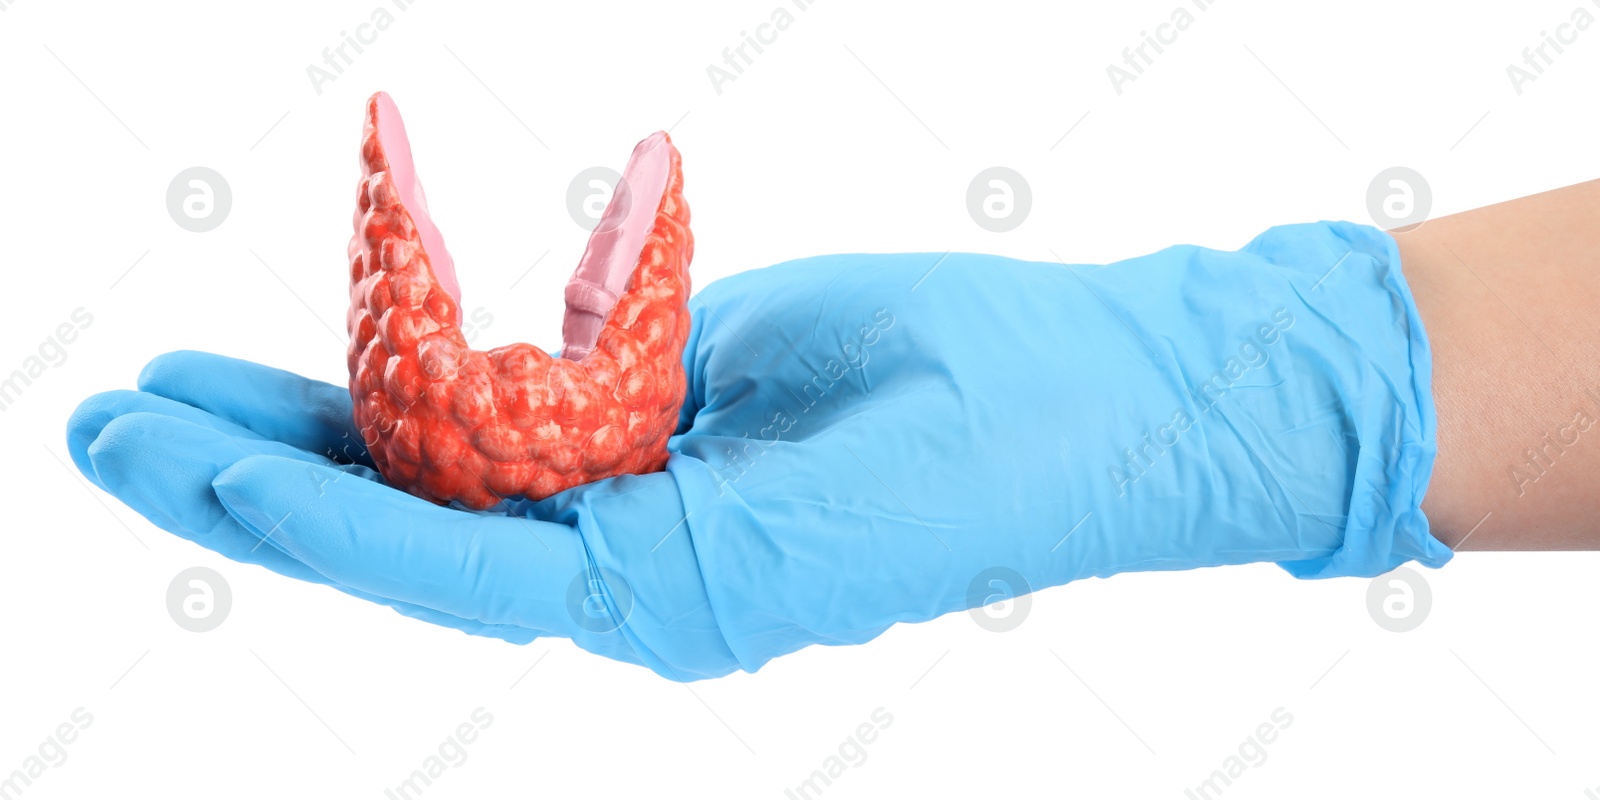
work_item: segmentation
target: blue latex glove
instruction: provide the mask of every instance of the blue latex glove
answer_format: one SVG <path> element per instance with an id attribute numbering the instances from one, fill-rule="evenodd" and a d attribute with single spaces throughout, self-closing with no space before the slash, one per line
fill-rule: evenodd
<path id="1" fill-rule="evenodd" d="M 1411 559 L 1436 568 L 1451 558 L 1419 509 L 1436 453 L 1428 344 L 1388 233 L 1346 222 L 1274 227 L 1235 253 L 1183 246 L 1104 266 L 1067 266 L 969 254 L 836 255 L 795 261 L 722 279 L 698 293 L 685 361 L 690 387 L 666 472 L 601 480 L 538 502 L 516 501 L 482 514 L 435 506 L 387 487 L 365 463 L 344 389 L 221 357 L 185 352 L 158 358 L 140 378 L 141 391 L 92 397 L 70 422 L 73 459 L 102 485 L 156 523 L 225 554 L 386 602 L 416 617 L 517 641 L 548 633 L 680 681 L 723 675 L 811 645 L 867 642 L 896 622 L 915 622 L 1085 577 L 1275 560 L 1297 577 L 1375 576 Z"/>

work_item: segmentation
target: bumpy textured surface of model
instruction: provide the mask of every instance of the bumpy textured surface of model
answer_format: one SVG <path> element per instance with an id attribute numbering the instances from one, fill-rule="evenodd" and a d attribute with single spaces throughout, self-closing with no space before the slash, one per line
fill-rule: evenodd
<path id="1" fill-rule="evenodd" d="M 616 192 L 567 293 L 568 339 L 561 358 L 527 343 L 480 351 L 470 349 L 461 329 L 460 295 L 450 258 L 429 216 L 426 199 L 412 169 L 408 143 L 393 102 L 381 92 L 368 101 L 360 155 L 362 171 L 349 255 L 350 292 L 348 365 L 355 420 L 379 470 L 389 483 L 428 500 L 484 509 L 511 495 L 540 499 L 575 486 L 619 474 L 659 471 L 667 460 L 666 442 L 676 425 L 685 390 L 682 351 L 690 329 L 688 268 L 694 251 L 678 153 L 665 132 L 641 141 L 626 174 L 639 174 L 636 162 L 660 161 L 659 200 Z M 633 264 L 620 295 L 607 291 L 604 280 L 582 280 L 585 271 L 604 278 L 591 261 Z M 592 342 L 573 341 L 573 329 L 582 332 L 584 316 L 604 320 Z M 655 213 L 628 214 L 627 202 L 652 204 Z M 630 260 L 630 242 L 641 241 L 636 260 Z"/>

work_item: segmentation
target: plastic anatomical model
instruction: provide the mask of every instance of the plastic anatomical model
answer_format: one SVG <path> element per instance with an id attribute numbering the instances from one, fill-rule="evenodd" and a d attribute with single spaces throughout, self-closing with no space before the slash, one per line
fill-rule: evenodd
<path id="1" fill-rule="evenodd" d="M 379 92 L 368 101 L 360 152 L 362 172 L 349 251 L 350 291 L 348 366 L 355 421 L 381 473 L 390 484 L 431 501 L 484 509 L 511 495 L 538 499 L 616 474 L 660 471 L 667 460 L 666 442 L 676 425 L 686 386 L 681 357 L 690 326 L 688 268 L 694 251 L 678 153 L 664 131 L 639 142 L 566 290 L 563 350 L 556 356 L 526 343 L 479 351 L 470 349 L 461 329 L 460 291 L 451 259 L 431 218 L 398 109 L 388 95 Z"/>

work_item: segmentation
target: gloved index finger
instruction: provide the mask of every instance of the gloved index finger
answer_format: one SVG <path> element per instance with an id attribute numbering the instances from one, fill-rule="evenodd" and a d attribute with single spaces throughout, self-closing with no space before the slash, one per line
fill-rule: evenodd
<path id="1" fill-rule="evenodd" d="M 139 373 L 137 388 L 199 408 L 269 438 L 342 462 L 373 466 L 364 441 L 354 423 L 348 387 L 305 378 L 290 372 L 240 359 L 198 351 L 183 350 L 157 356 Z"/>

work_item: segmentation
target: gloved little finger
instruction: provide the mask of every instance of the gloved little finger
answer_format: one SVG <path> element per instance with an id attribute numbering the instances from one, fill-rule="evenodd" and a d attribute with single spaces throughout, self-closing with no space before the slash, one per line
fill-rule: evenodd
<path id="1" fill-rule="evenodd" d="M 490 623 L 515 625 L 572 638 L 576 628 L 565 601 L 570 581 L 584 570 L 588 555 L 575 531 L 565 525 L 444 508 L 372 481 L 343 479 L 337 470 L 268 455 L 245 458 L 218 474 L 212 485 L 226 509 L 269 542 L 333 580 L 362 591 Z"/>
<path id="2" fill-rule="evenodd" d="M 189 350 L 166 353 L 151 360 L 136 379 L 139 390 L 174 399 L 245 427 L 265 437 L 345 463 L 372 464 L 363 439 L 354 423 L 349 387 L 310 379 L 287 371 L 236 358 L 198 351 Z"/>
<path id="3" fill-rule="evenodd" d="M 68 420 L 67 429 L 68 452 L 73 462 L 88 479 L 101 489 L 109 491 L 96 472 L 88 453 L 89 447 L 112 420 L 124 415 L 140 412 L 159 414 L 212 429 L 229 436 L 255 440 L 266 439 L 262 435 L 203 410 L 163 396 L 139 391 L 122 389 L 97 393 L 82 401 Z"/>
<path id="4" fill-rule="evenodd" d="M 359 598 L 389 606 L 405 615 L 475 635 L 489 636 L 524 645 L 541 632 L 511 626 L 487 624 L 383 598 L 336 584 L 310 567 L 275 548 L 263 545 L 261 537 L 241 527 L 218 501 L 209 484 L 222 469 L 245 455 L 263 452 L 287 453 L 295 464 L 326 460 L 271 440 L 233 437 L 214 428 L 157 413 L 136 412 L 115 417 L 83 452 L 90 465 L 87 474 L 96 475 L 106 490 L 160 527 L 238 562 L 260 565 L 291 578 L 331 586 Z M 356 465 L 329 467 L 332 472 L 354 482 L 372 471 Z"/>

